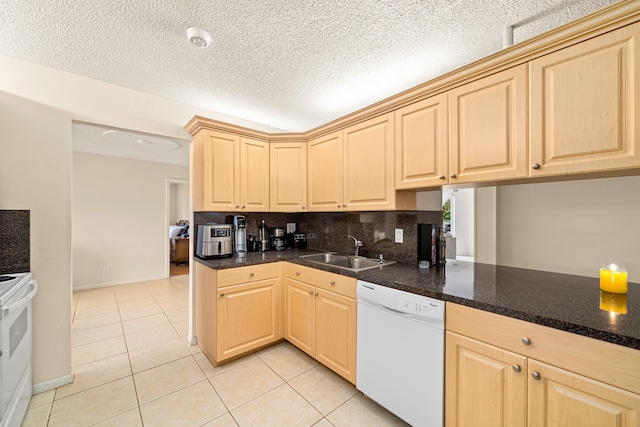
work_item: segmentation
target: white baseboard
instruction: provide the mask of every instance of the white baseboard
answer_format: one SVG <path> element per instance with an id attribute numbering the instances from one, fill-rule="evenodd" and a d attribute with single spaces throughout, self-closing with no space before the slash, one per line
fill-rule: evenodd
<path id="1" fill-rule="evenodd" d="M 36 384 L 32 385 L 33 394 L 38 394 L 73 382 L 73 375 L 69 374 L 64 376 L 43 382 Z"/>
<path id="2" fill-rule="evenodd" d="M 108 282 L 78 286 L 73 286 L 73 291 L 78 291 L 94 289 L 102 288 L 106 287 L 130 284 L 148 281 L 151 281 L 165 279 L 167 278 L 163 276 L 155 276 L 157 277 L 152 277 L 131 279 L 127 279 L 119 281 Z"/>

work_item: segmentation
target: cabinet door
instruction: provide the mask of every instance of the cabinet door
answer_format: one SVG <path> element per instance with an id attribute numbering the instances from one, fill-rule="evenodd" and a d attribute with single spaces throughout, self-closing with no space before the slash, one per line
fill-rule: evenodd
<path id="1" fill-rule="evenodd" d="M 530 162 L 538 169 L 530 169 L 530 176 L 543 176 L 640 167 L 640 133 L 637 128 L 640 118 L 640 90 L 637 85 L 640 80 L 640 22 L 539 58 L 530 62 Z"/>
<path id="2" fill-rule="evenodd" d="M 640 427 L 640 396 L 594 380 L 533 360 L 529 358 L 529 371 L 532 375 L 538 373 L 540 380 L 530 378 L 528 388 L 529 401 L 528 412 L 529 427 L 560 427 L 569 426 L 592 427 Z"/>
<path id="3" fill-rule="evenodd" d="M 453 89 L 449 93 L 449 139 L 449 184 L 498 180 L 527 177 L 527 119 L 526 63 Z"/>
<path id="4" fill-rule="evenodd" d="M 308 149 L 308 211 L 343 211 L 343 206 L 344 172 L 342 131 L 340 131 L 309 141 L 307 145 Z"/>
<path id="5" fill-rule="evenodd" d="M 395 208 L 395 196 L 394 171 L 395 167 L 394 156 L 394 130 L 393 113 L 389 113 L 344 129 L 344 198 L 345 210 L 387 210 Z"/>
<path id="6" fill-rule="evenodd" d="M 240 209 L 252 212 L 264 212 L 269 211 L 269 145 L 267 142 L 243 137 L 240 140 L 241 153 L 240 158 L 241 171 L 240 178 Z"/>
<path id="7" fill-rule="evenodd" d="M 278 286 L 279 279 L 275 278 L 253 283 L 226 287 L 218 290 L 217 299 L 217 363 L 227 359 L 276 341 L 279 335 Z"/>
<path id="8" fill-rule="evenodd" d="M 395 189 L 414 189 L 437 186 L 448 183 L 447 171 L 448 137 L 447 119 L 448 115 L 448 95 L 444 93 L 396 110 L 395 115 L 396 174 Z"/>
<path id="9" fill-rule="evenodd" d="M 339 295 L 322 289 L 316 288 L 317 295 L 316 300 L 316 359 L 355 385 L 356 379 L 356 323 L 357 309 L 356 300 Z"/>
<path id="10" fill-rule="evenodd" d="M 315 313 L 315 287 L 293 280 L 287 278 L 285 282 L 285 309 L 284 320 L 285 326 L 284 337 L 294 345 L 311 356 L 315 357 L 316 348 L 315 344 L 316 338 Z"/>
<path id="11" fill-rule="evenodd" d="M 298 212 L 306 210 L 307 198 L 307 164 L 306 143 L 272 143 L 270 146 L 270 210 L 278 212 Z"/>
<path id="12" fill-rule="evenodd" d="M 527 366 L 525 357 L 451 332 L 446 332 L 446 408 L 445 418 L 447 426 L 456 427 L 492 426 L 497 427 L 524 427 L 526 423 L 526 397 Z"/>
<path id="13" fill-rule="evenodd" d="M 203 157 L 203 209 L 210 211 L 236 211 L 240 205 L 239 195 L 240 169 L 240 140 L 238 136 L 224 133 L 206 130 L 203 137 L 202 153 Z"/>

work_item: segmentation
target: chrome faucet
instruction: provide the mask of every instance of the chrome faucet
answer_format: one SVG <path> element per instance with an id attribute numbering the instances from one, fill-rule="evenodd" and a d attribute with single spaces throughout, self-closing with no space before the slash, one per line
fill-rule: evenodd
<path id="1" fill-rule="evenodd" d="M 363 246 L 362 242 L 355 238 L 354 236 L 348 235 L 348 238 L 350 238 L 354 240 L 355 244 L 355 256 L 358 257 L 359 255 L 359 248 Z"/>

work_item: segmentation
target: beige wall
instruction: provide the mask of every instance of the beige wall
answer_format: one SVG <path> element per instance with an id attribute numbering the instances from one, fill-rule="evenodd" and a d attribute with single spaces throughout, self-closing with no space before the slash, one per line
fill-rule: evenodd
<path id="1" fill-rule="evenodd" d="M 174 219 L 170 222 L 170 226 L 181 220 L 189 220 L 190 216 L 189 199 L 189 183 L 181 183 L 179 184 L 172 184 L 172 187 L 175 187 L 175 194 L 172 196 L 175 208 L 175 212 Z M 191 232 L 191 229 L 188 231 Z"/>
<path id="2" fill-rule="evenodd" d="M 0 55 L 0 209 L 30 209 L 32 213 L 32 229 L 31 268 L 37 276 L 41 289 L 34 301 L 34 350 L 33 361 L 34 389 L 39 392 L 56 386 L 71 379 L 71 321 L 70 312 L 72 283 L 71 238 L 72 121 L 76 120 L 175 138 L 191 139 L 183 127 L 195 114 L 269 132 L 279 132 L 276 129 L 114 85 Z"/>
<path id="3" fill-rule="evenodd" d="M 166 192 L 167 178 L 188 179 L 189 167 L 161 163 L 74 152 L 73 157 L 73 221 L 72 228 L 73 262 L 73 288 L 79 289 L 157 279 L 165 277 L 168 227 L 166 223 Z M 110 269 L 110 275 L 102 274 L 105 267 Z"/>
<path id="4" fill-rule="evenodd" d="M 627 266 L 630 281 L 640 282 L 640 176 L 497 187 L 497 264 L 596 277 L 601 264 L 614 262 Z"/>
<path id="5" fill-rule="evenodd" d="M 61 381 L 70 380 L 71 350 L 71 202 L 72 163 L 71 148 L 71 121 L 68 115 L 49 107 L 0 92 L 0 209 L 30 209 L 31 241 L 31 270 L 39 285 L 39 290 L 33 301 L 33 380 L 35 384 L 57 379 Z"/>

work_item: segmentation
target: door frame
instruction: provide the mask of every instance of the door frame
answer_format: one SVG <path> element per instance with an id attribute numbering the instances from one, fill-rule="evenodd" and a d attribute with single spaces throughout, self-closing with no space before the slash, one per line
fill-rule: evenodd
<path id="1" fill-rule="evenodd" d="M 165 187 L 165 237 L 166 235 L 165 244 L 165 278 L 170 278 L 170 244 L 168 236 L 166 236 L 167 231 L 166 227 L 169 223 L 170 212 L 171 206 L 171 184 L 184 184 L 189 185 L 189 179 L 166 178 Z M 192 236 L 194 235 L 192 228 L 193 226 L 193 218 L 189 218 L 189 235 Z M 191 266 L 191 259 L 190 264 Z"/>

